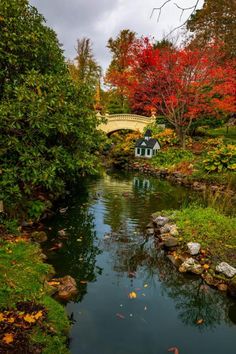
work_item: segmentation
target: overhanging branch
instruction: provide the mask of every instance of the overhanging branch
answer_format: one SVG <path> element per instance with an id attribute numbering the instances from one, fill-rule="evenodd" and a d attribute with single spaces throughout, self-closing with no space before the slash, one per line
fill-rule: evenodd
<path id="1" fill-rule="evenodd" d="M 169 3 L 171 2 L 181 11 L 180 16 L 180 22 L 182 18 L 182 17 L 186 11 L 191 11 L 189 15 L 185 21 L 178 26 L 176 27 L 167 34 L 164 38 L 165 38 L 169 37 L 172 33 L 181 28 L 185 26 L 188 21 L 191 17 L 196 11 L 200 2 L 200 0 L 195 0 L 195 4 L 189 7 L 185 7 L 181 6 L 177 3 L 173 3 L 173 0 L 167 0 L 163 2 L 161 6 L 153 8 L 152 11 L 150 18 L 152 18 L 154 13 L 158 11 L 157 22 L 159 22 L 162 12 L 163 8 Z"/>

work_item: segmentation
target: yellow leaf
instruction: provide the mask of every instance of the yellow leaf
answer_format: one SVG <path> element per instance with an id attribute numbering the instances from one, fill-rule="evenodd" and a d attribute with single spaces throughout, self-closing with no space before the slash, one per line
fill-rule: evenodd
<path id="1" fill-rule="evenodd" d="M 4 315 L 1 313 L 0 314 L 0 322 L 4 321 L 5 319 Z"/>
<path id="2" fill-rule="evenodd" d="M 147 288 L 148 286 L 148 284 L 144 284 L 144 288 Z"/>
<path id="3" fill-rule="evenodd" d="M 208 269 L 211 267 L 207 264 L 205 264 L 204 263 L 203 268 L 207 270 Z"/>
<path id="4" fill-rule="evenodd" d="M 137 297 L 137 294 L 133 291 L 134 292 L 130 292 L 128 296 L 129 296 L 130 299 L 133 299 Z"/>
<path id="5" fill-rule="evenodd" d="M 43 312 L 41 310 L 37 312 L 34 316 L 35 319 L 37 320 L 41 317 L 43 316 Z"/>
<path id="6" fill-rule="evenodd" d="M 27 314 L 24 316 L 24 320 L 29 323 L 34 323 L 36 321 L 34 316 L 29 314 Z"/>
<path id="7" fill-rule="evenodd" d="M 15 318 L 13 317 L 11 317 L 7 319 L 7 322 L 10 323 L 14 323 L 15 322 Z"/>
<path id="8" fill-rule="evenodd" d="M 59 285 L 61 283 L 59 282 L 55 281 L 51 281 L 47 283 L 51 286 Z"/>
<path id="9" fill-rule="evenodd" d="M 12 333 L 6 333 L 3 338 L 3 341 L 7 344 L 9 344 L 13 342 L 14 338 L 14 337 Z"/>

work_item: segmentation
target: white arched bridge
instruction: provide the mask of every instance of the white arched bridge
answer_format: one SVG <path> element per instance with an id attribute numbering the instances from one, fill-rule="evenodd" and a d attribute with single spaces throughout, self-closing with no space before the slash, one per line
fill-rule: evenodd
<path id="1" fill-rule="evenodd" d="M 109 115 L 107 114 L 103 116 L 99 113 L 97 114 L 98 118 L 103 118 L 104 122 L 100 124 L 98 128 L 107 134 L 109 134 L 116 131 L 125 129 L 130 130 L 143 132 L 145 127 L 149 124 L 155 122 L 156 118 L 153 114 L 151 117 L 142 116 L 134 114 L 113 114 Z"/>

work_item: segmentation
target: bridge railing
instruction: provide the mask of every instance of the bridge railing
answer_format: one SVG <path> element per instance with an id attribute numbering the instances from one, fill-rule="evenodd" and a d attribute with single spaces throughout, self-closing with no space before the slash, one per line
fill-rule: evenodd
<path id="1" fill-rule="evenodd" d="M 156 118 L 153 114 L 151 117 L 143 116 L 135 114 L 108 114 L 102 115 L 99 113 L 98 112 L 97 116 L 103 118 L 107 119 L 108 121 L 115 120 L 128 120 L 141 121 L 141 120 L 146 122 L 146 121 L 150 122 L 155 121 Z"/>

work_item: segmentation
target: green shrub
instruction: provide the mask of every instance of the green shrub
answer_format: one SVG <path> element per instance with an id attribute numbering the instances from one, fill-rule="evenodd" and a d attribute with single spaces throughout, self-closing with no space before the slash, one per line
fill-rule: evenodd
<path id="1" fill-rule="evenodd" d="M 236 171 L 236 146 L 234 145 L 228 145 L 226 146 L 222 146 L 212 151 L 208 152 L 207 157 L 204 161 L 203 160 L 205 170 L 212 172 L 232 171 Z"/>
<path id="2" fill-rule="evenodd" d="M 175 165 L 181 162 L 192 161 L 194 157 L 193 153 L 187 150 L 175 149 L 171 148 L 173 149 L 163 150 L 159 151 L 157 155 L 156 156 L 152 158 L 151 162 L 154 166 L 159 167 L 170 167 Z"/>

